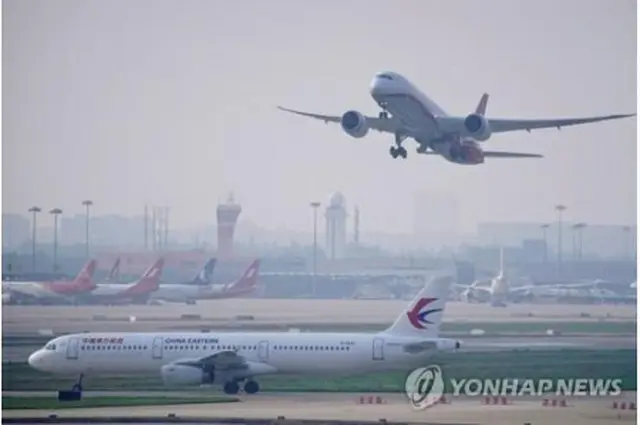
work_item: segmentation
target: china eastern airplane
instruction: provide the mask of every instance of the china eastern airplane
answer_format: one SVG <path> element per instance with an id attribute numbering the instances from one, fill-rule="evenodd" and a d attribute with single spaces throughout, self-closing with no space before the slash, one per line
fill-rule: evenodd
<path id="1" fill-rule="evenodd" d="M 637 114 L 612 115 L 582 118 L 546 119 L 503 119 L 489 118 L 485 116 L 489 95 L 483 94 L 474 112 L 465 116 L 451 116 L 405 78 L 395 72 L 383 72 L 376 75 L 370 85 L 370 94 L 382 110 L 377 117 L 370 117 L 354 110 L 349 110 L 341 116 L 324 115 L 299 111 L 281 107 L 278 109 L 327 122 L 339 123 L 344 131 L 352 137 L 359 138 L 366 136 L 369 130 L 395 134 L 395 143 L 389 150 L 392 157 L 407 158 L 407 150 L 402 144 L 405 139 L 413 138 L 418 144 L 417 153 L 422 154 L 439 155 L 451 162 L 459 164 L 474 165 L 484 163 L 485 158 L 541 158 L 539 154 L 485 151 L 478 142 L 485 142 L 495 133 L 548 128 L 555 128 L 635 116 Z"/>
<path id="2" fill-rule="evenodd" d="M 344 375 L 392 370 L 407 370 L 423 365 L 437 351 L 453 352 L 462 347 L 459 340 L 439 338 L 439 330 L 450 285 L 440 280 L 431 280 L 419 293 L 388 329 L 377 333 L 255 332 L 216 332 L 86 333 L 66 335 L 52 339 L 44 347 L 30 355 L 27 362 L 34 368 L 44 372 L 80 374 L 81 378 L 73 389 L 82 391 L 81 381 L 85 373 L 105 374 L 143 372 L 159 372 L 166 385 L 197 386 L 203 384 L 222 384 L 225 393 L 236 394 L 240 388 L 239 383 L 244 382 L 244 391 L 249 394 L 257 393 L 260 388 L 256 380 L 258 376 L 270 374 L 297 374 Z"/>

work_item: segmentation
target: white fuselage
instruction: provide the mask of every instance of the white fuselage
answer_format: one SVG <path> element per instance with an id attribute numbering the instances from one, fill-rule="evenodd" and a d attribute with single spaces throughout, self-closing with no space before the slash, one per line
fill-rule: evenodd
<path id="1" fill-rule="evenodd" d="M 437 119 L 449 116 L 446 112 L 431 99 L 414 85 L 403 77 L 394 73 L 393 80 L 387 79 L 384 72 L 375 76 L 370 87 L 370 94 L 380 107 L 391 114 L 391 118 L 399 121 L 402 125 L 404 135 L 414 139 L 419 143 L 421 152 L 429 148 L 453 162 L 460 162 L 461 158 L 454 158 L 451 153 L 454 145 L 462 150 L 462 140 L 443 132 Z M 471 158 L 478 158 L 477 161 L 481 161 L 481 149 L 477 143 L 471 140 L 464 140 L 464 146 L 473 151 Z"/>
<path id="2" fill-rule="evenodd" d="M 251 364 L 251 369 L 245 373 L 251 376 L 273 373 L 337 373 L 405 369 L 422 365 L 437 349 L 453 351 L 460 346 L 457 341 L 446 339 L 401 337 L 387 334 L 337 333 L 177 333 L 88 333 L 58 337 L 45 347 L 30 356 L 29 362 L 34 368 L 44 371 L 67 373 L 159 372 L 161 368 L 186 359 L 200 359 L 224 350 L 234 350 Z M 433 342 L 429 347 L 422 350 L 408 352 L 404 348 L 406 344 Z"/>

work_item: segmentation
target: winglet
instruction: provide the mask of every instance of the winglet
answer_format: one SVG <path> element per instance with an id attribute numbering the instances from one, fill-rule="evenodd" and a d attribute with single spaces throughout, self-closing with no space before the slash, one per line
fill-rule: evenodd
<path id="1" fill-rule="evenodd" d="M 475 113 L 484 116 L 486 112 L 487 105 L 489 97 L 489 93 L 484 93 L 481 98 L 476 108 Z"/>

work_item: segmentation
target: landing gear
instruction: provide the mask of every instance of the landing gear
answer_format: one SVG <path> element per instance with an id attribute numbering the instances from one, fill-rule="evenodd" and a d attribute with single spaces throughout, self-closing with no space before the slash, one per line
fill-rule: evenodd
<path id="1" fill-rule="evenodd" d="M 385 111 L 383 111 L 379 113 L 379 118 L 382 119 L 388 119 L 389 117 L 388 113 Z"/>
<path id="2" fill-rule="evenodd" d="M 244 387 L 244 391 L 248 394 L 253 394 L 257 393 L 260 389 L 259 385 L 256 381 L 250 380 L 245 383 Z"/>
<path id="3" fill-rule="evenodd" d="M 389 152 L 391 156 L 395 159 L 399 156 L 403 158 L 404 159 L 406 159 L 407 155 L 407 150 L 403 147 L 399 147 L 391 146 Z"/>
<path id="4" fill-rule="evenodd" d="M 76 392 L 80 392 L 80 394 L 83 390 L 82 380 L 84 375 L 82 374 L 80 374 L 78 381 L 73 385 L 71 391 Z"/>
<path id="5" fill-rule="evenodd" d="M 402 143 L 407 137 L 399 133 L 395 133 L 395 146 L 390 147 L 389 151 L 391 156 L 395 159 L 399 156 L 406 160 L 407 157 L 407 151 L 402 145 Z"/>
<path id="6" fill-rule="evenodd" d="M 230 381 L 226 383 L 225 382 L 223 389 L 224 393 L 229 395 L 233 395 L 238 394 L 239 390 L 240 389 L 237 381 Z"/>

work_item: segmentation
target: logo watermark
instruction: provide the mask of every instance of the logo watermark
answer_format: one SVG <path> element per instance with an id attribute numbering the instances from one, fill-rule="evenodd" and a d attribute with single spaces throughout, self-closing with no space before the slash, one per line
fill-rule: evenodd
<path id="1" fill-rule="evenodd" d="M 622 379 L 586 379 L 582 378 L 572 379 L 531 379 L 525 378 L 503 379 L 480 379 L 476 378 L 462 379 L 452 379 L 445 381 L 440 367 L 436 365 L 416 369 L 410 373 L 405 382 L 405 390 L 412 407 L 419 410 L 427 408 L 437 403 L 442 399 L 446 385 L 450 390 L 452 396 L 492 396 L 533 397 L 546 395 L 567 396 L 616 396 L 622 394 Z"/>
<path id="2" fill-rule="evenodd" d="M 405 382 L 405 391 L 413 408 L 418 410 L 425 409 L 439 402 L 443 396 L 444 390 L 444 381 L 440 367 L 435 364 L 430 366 L 416 369 L 410 373 Z"/>

